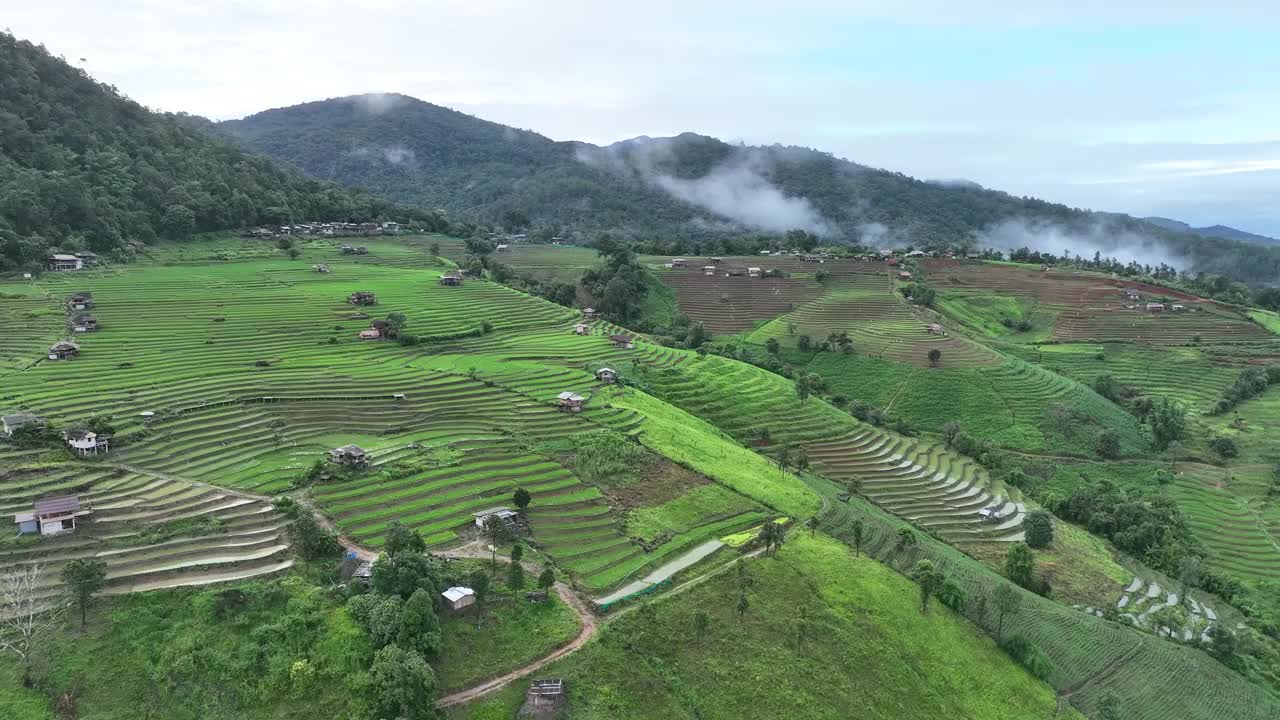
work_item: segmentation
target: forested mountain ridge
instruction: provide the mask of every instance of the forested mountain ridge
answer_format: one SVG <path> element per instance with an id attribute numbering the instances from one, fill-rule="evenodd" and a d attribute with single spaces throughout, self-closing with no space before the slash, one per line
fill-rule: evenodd
<path id="1" fill-rule="evenodd" d="M 594 229 L 645 228 L 672 230 L 705 214 L 654 187 L 626 180 L 574 160 L 577 143 L 558 143 L 535 133 L 490 122 L 401 95 L 381 94 L 336 98 L 261 112 L 243 119 L 217 123 L 218 130 L 243 142 L 247 147 L 292 164 L 313 177 L 359 187 L 391 199 L 444 210 L 461 218 L 515 224 L 563 225 Z"/>
<path id="2" fill-rule="evenodd" d="M 675 240 L 670 250 L 683 253 L 681 239 L 696 242 L 761 231 L 777 235 L 794 228 L 809 230 L 833 241 L 924 246 L 965 245 L 1017 247 L 1010 243 L 1036 245 L 1037 235 L 1053 236 L 1039 248 L 1060 253 L 1062 236 L 1080 238 L 1077 246 L 1118 245 L 1135 236 L 1165 246 L 1142 261 L 1155 265 L 1164 257 L 1184 258 L 1187 269 L 1225 274 L 1254 283 L 1270 283 L 1280 276 L 1280 250 L 1162 227 L 1124 214 L 1095 212 L 989 189 L 972 182 L 933 182 L 866 166 L 804 147 L 737 145 L 689 132 L 670 138 L 635 138 L 604 147 L 575 142 L 557 142 L 530 131 L 511 128 L 402 95 L 360 95 L 269 110 L 214 126 L 253 149 L 293 164 L 311 176 L 361 188 L 392 199 L 446 210 L 455 218 L 515 228 L 548 228 L 588 238 L 601 230 L 632 238 Z"/>
<path id="3" fill-rule="evenodd" d="M 294 170 L 203 131 L 183 117 L 152 112 L 34 44 L 0 32 L 0 270 L 38 267 L 52 248 L 110 253 L 124 248 L 129 240 L 150 241 L 158 236 L 181 237 L 196 232 L 240 228 L 251 224 L 311 220 L 355 220 L 397 219 L 437 225 L 440 220 L 424 210 L 396 206 L 384 199 L 304 177 Z"/>

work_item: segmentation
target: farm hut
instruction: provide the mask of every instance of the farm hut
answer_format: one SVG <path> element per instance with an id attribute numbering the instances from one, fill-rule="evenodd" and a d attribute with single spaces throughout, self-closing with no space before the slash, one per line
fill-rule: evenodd
<path id="1" fill-rule="evenodd" d="M 376 297 L 375 293 L 368 291 L 357 291 L 348 296 L 348 303 L 354 305 L 372 305 L 376 304 Z"/>
<path id="2" fill-rule="evenodd" d="M 998 522 L 1006 517 L 1000 505 L 992 505 L 983 508 L 978 512 L 979 516 L 983 521 L 990 522 Z"/>
<path id="3" fill-rule="evenodd" d="M 899 260 L 895 257 L 891 257 L 886 260 L 886 264 L 891 267 L 895 267 L 899 264 Z"/>
<path id="4" fill-rule="evenodd" d="M 491 518 L 495 518 L 508 527 L 514 527 L 518 518 L 518 513 L 507 507 L 495 507 L 473 513 L 474 522 L 477 528 L 484 529 Z"/>
<path id="5" fill-rule="evenodd" d="M 459 272 L 453 271 L 442 275 L 439 281 L 442 286 L 448 286 L 453 287 L 460 286 L 464 283 L 462 276 Z"/>
<path id="6" fill-rule="evenodd" d="M 672 267 L 681 268 L 685 268 L 688 264 L 686 259 L 682 258 L 673 258 L 670 263 Z"/>
<path id="7" fill-rule="evenodd" d="M 329 273 L 331 268 L 326 264 L 317 264 L 313 266 L 313 271 L 317 273 Z"/>
<path id="8" fill-rule="evenodd" d="M 912 273 L 905 271 L 900 271 L 897 275 L 898 279 L 901 280 L 908 281 L 912 279 Z"/>
<path id="9" fill-rule="evenodd" d="M 747 275 L 750 277 L 762 277 L 763 273 L 761 267 L 747 267 Z"/>
<path id="10" fill-rule="evenodd" d="M 375 329 L 371 328 L 360 331 L 358 336 L 360 340 L 379 340 L 383 338 L 382 333 Z"/>
<path id="11" fill-rule="evenodd" d="M 74 271 L 83 269 L 84 265 L 84 261 L 74 255 L 66 254 L 53 254 L 48 258 L 47 265 L 49 270 L 54 271 Z"/>
<path id="12" fill-rule="evenodd" d="M 1170 310 L 1174 312 L 1184 312 L 1187 308 L 1181 304 L 1174 304 L 1170 306 Z"/>
<path id="13" fill-rule="evenodd" d="M 82 456 L 96 455 L 100 453 L 106 454 L 109 450 L 110 436 L 98 434 L 85 428 L 71 428 L 63 431 L 63 436 L 68 446 Z"/>
<path id="14" fill-rule="evenodd" d="M 394 338 L 397 334 L 386 320 L 380 320 L 376 319 L 371 321 L 369 328 L 377 332 L 380 338 Z"/>
<path id="15" fill-rule="evenodd" d="M 968 260 L 981 260 L 981 253 L 971 252 L 970 253 L 966 253 L 965 258 Z"/>
<path id="16" fill-rule="evenodd" d="M 11 437 L 17 429 L 25 426 L 32 425 L 39 427 L 44 425 L 44 421 L 41 417 L 28 413 L 14 413 L 16 414 L 4 415 L 0 420 L 0 428 L 4 437 Z"/>
<path id="17" fill-rule="evenodd" d="M 713 265 L 703 266 L 703 271 L 705 276 L 711 276 L 715 275 L 716 271 L 716 267 Z"/>
<path id="18" fill-rule="evenodd" d="M 555 679 L 540 679 L 532 681 L 526 693 L 525 708 L 529 714 L 540 716 L 564 705 L 567 700 L 565 681 L 556 677 Z"/>
<path id="19" fill-rule="evenodd" d="M 927 326 L 927 333 L 935 335 L 941 335 L 945 334 L 943 326 L 937 323 L 932 323 Z"/>
<path id="20" fill-rule="evenodd" d="M 595 378 L 600 381 L 606 383 L 611 384 L 616 382 L 618 378 L 618 373 L 614 370 L 607 367 L 598 369 L 595 373 Z"/>
<path id="21" fill-rule="evenodd" d="M 585 323 L 579 322 L 574 327 L 574 333 L 577 335 L 585 335 L 589 334 L 589 325 Z"/>
<path id="22" fill-rule="evenodd" d="M 357 246 L 355 249 L 355 254 L 360 255 L 367 255 L 369 251 L 366 246 Z"/>
<path id="23" fill-rule="evenodd" d="M 98 322 L 94 316 L 90 315 L 80 315 L 75 318 L 72 323 L 72 328 L 74 332 L 82 333 L 87 332 L 96 332 L 98 329 Z"/>
<path id="24" fill-rule="evenodd" d="M 72 310 L 85 310 L 92 309 L 94 304 L 92 293 L 85 292 L 74 294 L 68 298 L 67 305 Z"/>
<path id="25" fill-rule="evenodd" d="M 1162 303 L 1151 302 L 1146 304 L 1145 308 L 1147 312 L 1163 312 L 1165 309 L 1165 305 Z"/>
<path id="26" fill-rule="evenodd" d="M 615 348 L 620 349 L 635 349 L 635 344 L 633 339 L 631 336 L 622 334 L 613 334 L 609 338 Z"/>
<path id="27" fill-rule="evenodd" d="M 352 246 L 344 244 L 340 246 L 340 250 L 341 254 L 346 255 L 354 254 L 355 250 Z"/>
<path id="28" fill-rule="evenodd" d="M 771 251 L 767 250 L 761 250 L 758 254 L 762 256 L 768 256 L 772 254 Z"/>
<path id="29" fill-rule="evenodd" d="M 51 346 L 48 352 L 48 359 L 53 360 L 68 360 L 78 355 L 80 349 L 78 344 L 72 341 L 60 341 Z"/>
<path id="30" fill-rule="evenodd" d="M 1140 298 L 1140 291 L 1136 288 L 1131 287 L 1124 289 L 1124 294 L 1126 295 L 1127 299 L 1135 301 Z"/>
<path id="31" fill-rule="evenodd" d="M 475 592 L 473 589 L 461 586 L 455 586 L 447 589 L 441 593 L 444 606 L 449 610 L 455 612 L 459 612 L 464 610 L 468 607 L 474 605 L 476 601 Z"/>
<path id="32" fill-rule="evenodd" d="M 588 319 L 592 319 L 596 317 L 598 313 L 595 309 L 591 307 L 587 307 L 582 310 L 582 314 Z"/>
<path id="33" fill-rule="evenodd" d="M 709 258 L 709 262 L 716 264 L 723 262 L 723 257 L 714 256 Z"/>
<path id="34" fill-rule="evenodd" d="M 926 253 L 921 250 L 914 250 L 907 253 L 907 257 L 924 257 Z"/>
<path id="35" fill-rule="evenodd" d="M 524 593 L 527 601 L 537 603 L 546 602 L 548 595 L 547 590 L 537 590 Z"/>
<path id="36" fill-rule="evenodd" d="M 498 252 L 508 252 L 510 248 L 508 244 L 498 244 L 495 249 Z"/>
<path id="37" fill-rule="evenodd" d="M 748 270 L 742 267 L 732 267 L 727 270 L 727 275 L 732 276 L 744 276 Z"/>
<path id="38" fill-rule="evenodd" d="M 91 515 L 91 508 L 83 507 L 77 495 L 67 495 L 47 498 L 35 501 L 32 512 L 15 514 L 15 521 L 20 533 L 38 533 L 42 535 L 53 535 L 75 531 L 77 525 L 77 519 Z"/>
<path id="39" fill-rule="evenodd" d="M 330 460 L 338 464 L 343 465 L 357 467 L 362 467 L 367 465 L 369 461 L 369 457 L 365 450 L 353 444 L 349 444 L 329 451 Z"/>
<path id="40" fill-rule="evenodd" d="M 581 410 L 585 400 L 581 395 L 567 391 L 560 393 L 557 397 L 557 403 L 560 408 L 574 412 L 578 412 Z"/>

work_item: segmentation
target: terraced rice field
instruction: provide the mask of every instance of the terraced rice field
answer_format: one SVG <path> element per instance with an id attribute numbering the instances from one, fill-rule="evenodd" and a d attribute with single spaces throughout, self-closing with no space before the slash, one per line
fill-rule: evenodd
<path id="1" fill-rule="evenodd" d="M 1177 480 L 1169 489 L 1169 494 L 1188 517 L 1194 531 L 1210 551 L 1209 562 L 1211 566 L 1241 578 L 1255 580 L 1273 580 L 1280 575 L 1280 524 L 1275 523 L 1274 502 L 1267 504 L 1265 495 L 1271 469 L 1265 466 L 1238 468 L 1230 471 L 1203 465 L 1181 465 Z"/>
<path id="2" fill-rule="evenodd" d="M 241 579 L 280 571 L 293 565 L 283 530 L 284 522 L 264 500 L 161 475 L 121 468 L 104 462 L 72 464 L 9 474 L 0 490 L 0 514 L 9 517 L 18 512 L 29 512 L 36 498 L 77 493 L 83 506 L 91 507 L 93 515 L 79 521 L 76 532 L 52 537 L 6 538 L 0 545 L 0 566 L 37 562 L 44 567 L 42 592 L 50 597 L 65 591 L 59 576 L 62 566 L 71 559 L 95 557 L 108 563 L 107 594 Z M 18 466 L 22 459 L 7 455 L 0 462 Z"/>
<path id="3" fill-rule="evenodd" d="M 475 533 L 472 512 L 506 503 L 518 485 L 533 493 L 530 519 L 535 541 L 588 588 L 606 588 L 690 545 L 761 520 L 751 514 L 696 523 L 647 552 L 626 535 L 601 493 L 555 461 L 528 449 L 530 445 L 605 427 L 632 434 L 644 417 L 591 400 L 580 414 L 557 409 L 554 396 L 566 389 L 592 397 L 598 389 L 590 370 L 606 363 L 621 368 L 680 364 L 686 356 L 642 341 L 635 350 L 618 350 L 604 336 L 622 329 L 599 321 L 585 337 L 572 333 L 577 312 L 479 280 L 442 288 L 418 246 L 371 247 L 371 256 L 339 257 L 330 242 L 301 247 L 328 260 L 331 273 L 314 273 L 310 261 L 282 261 L 251 241 L 223 240 L 204 248 L 167 249 L 166 265 L 48 276 L 34 284 L 13 284 L 3 290 L 24 297 L 22 308 L 5 304 L 5 336 L 17 338 L 32 312 L 65 324 L 64 298 L 74 291 L 93 291 L 101 331 L 81 338 L 82 353 L 70 362 L 43 361 L 44 336 L 12 344 L 17 358 L 0 395 L 0 410 L 29 409 L 60 425 L 109 414 L 117 427 L 117 442 L 106 460 L 176 482 L 197 481 L 253 493 L 282 493 L 330 448 L 356 442 L 371 453 L 374 465 L 365 478 L 313 487 L 313 499 L 343 533 L 376 548 L 388 523 L 397 520 L 417 529 L 434 547 L 456 541 L 459 533 Z M 406 331 L 432 340 L 418 349 L 355 339 L 358 331 L 395 310 L 408 316 Z M 377 305 L 357 308 L 344 302 L 355 289 L 376 292 Z M 479 325 L 487 320 L 493 329 L 482 336 Z M 206 259 L 211 254 L 250 261 Z"/>
<path id="4" fill-rule="evenodd" d="M 1169 347 L 1157 350 L 1126 343 L 1109 344 L 1073 344 L 1047 345 L 1036 347 L 1034 357 L 1039 364 L 1090 385 L 1099 375 L 1110 374 L 1121 384 L 1138 389 L 1145 394 L 1177 400 L 1193 412 L 1202 411 L 1212 406 L 1239 374 L 1243 366 L 1216 361 L 1197 348 Z"/>
<path id="5" fill-rule="evenodd" d="M 1124 698 L 1125 716 L 1145 720 L 1217 720 L 1224 717 L 1263 719 L 1280 714 L 1280 704 L 1270 694 L 1196 649 L 1065 607 L 1057 602 L 1023 592 L 1021 608 L 1005 623 L 1005 633 L 1021 633 L 1051 658 L 1054 668 L 1048 682 L 1068 696 L 1067 701 L 1089 715 L 1096 712 L 1101 699 L 1111 692 Z M 920 547 L 900 552 L 894 547 L 898 524 L 875 510 L 834 502 L 820 518 L 822 530 L 851 543 L 853 521 L 864 520 L 863 551 L 906 572 L 921 558 L 927 558 L 970 597 L 989 596 L 996 582 L 1005 582 L 982 564 L 949 547 L 925 539 Z"/>
<path id="6" fill-rule="evenodd" d="M 798 335 L 807 335 L 819 341 L 834 332 L 849 332 L 856 353 L 920 367 L 931 366 L 927 356 L 935 348 L 942 353 L 941 363 L 948 367 L 971 367 L 999 364 L 1002 357 L 988 349 L 956 334 L 930 334 L 927 326 L 936 320 L 919 312 L 897 295 L 893 282 L 887 274 L 858 273 L 827 282 L 831 288 L 819 298 L 802 304 L 790 312 L 770 322 L 749 336 L 750 341 L 761 343 L 773 338 L 792 345 Z"/>
<path id="7" fill-rule="evenodd" d="M 1025 509 L 1012 492 L 992 480 L 980 466 L 937 445 L 910 439 L 867 425 L 815 398 L 799 404 L 789 380 L 752 366 L 711 356 L 670 368 L 657 368 L 648 376 L 661 398 L 713 423 L 741 442 L 752 442 L 766 425 L 775 444 L 794 443 L 804 447 L 816 471 L 836 481 L 861 479 L 864 494 L 882 506 L 951 540 L 1020 540 L 1022 535 L 1020 527 Z M 976 513 L 988 505 L 1000 505 L 1009 515 L 1002 523 L 983 523 Z"/>

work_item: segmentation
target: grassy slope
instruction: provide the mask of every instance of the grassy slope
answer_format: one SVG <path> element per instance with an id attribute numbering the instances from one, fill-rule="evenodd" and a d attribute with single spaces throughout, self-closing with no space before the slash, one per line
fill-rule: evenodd
<path id="1" fill-rule="evenodd" d="M 818 498 L 795 476 L 780 470 L 765 458 L 740 446 L 713 426 L 671 405 L 639 392 L 628 392 L 611 399 L 614 406 L 632 409 L 645 415 L 646 419 L 640 439 L 645 446 L 679 463 L 684 464 L 784 514 L 802 517 L 813 513 L 819 506 Z"/>
<path id="2" fill-rule="evenodd" d="M 446 692 L 464 688 L 524 665 L 571 641 L 579 632 L 580 624 L 574 611 L 552 591 L 546 603 L 528 603 L 522 597 L 517 601 L 512 601 L 506 579 L 509 565 L 501 565 L 480 623 L 474 614 L 460 615 L 442 613 L 440 617 L 443 641 L 439 658 L 433 662 L 441 692 Z M 526 572 L 525 590 L 535 589 L 536 577 Z"/>
<path id="3" fill-rule="evenodd" d="M 827 538 L 794 532 L 777 557 L 747 561 L 750 609 L 740 621 L 736 615 L 737 573 L 731 570 L 695 588 L 623 616 L 586 649 L 548 669 L 546 674 L 568 679 L 574 719 L 701 718 L 709 720 L 751 717 L 836 718 L 1049 718 L 1056 706 L 1052 691 L 1020 669 L 975 628 L 936 603 L 922 616 L 915 586 L 905 578 Z M 509 693 L 458 714 L 475 718 L 510 717 L 517 695 Z M 693 633 L 693 617 L 700 611 L 710 615 L 709 631 L 700 639 Z M 805 630 L 797 630 L 803 612 Z"/>
<path id="4" fill-rule="evenodd" d="M 1086 713 L 1096 712 L 1098 702 L 1110 691 L 1120 696 L 1125 717 L 1134 720 L 1218 720 L 1222 718 L 1268 720 L 1280 714 L 1280 700 L 1196 649 L 1162 640 L 1116 623 L 1109 622 L 1020 590 L 1021 609 L 1005 621 L 1005 633 L 1022 633 L 1049 656 L 1055 667 L 1049 681 L 1059 690 L 1072 689 L 1071 703 Z M 920 558 L 929 558 L 972 599 L 980 595 L 989 596 L 996 584 L 1008 582 L 981 562 L 931 538 L 923 537 L 915 548 L 899 552 L 895 547 L 895 535 L 903 523 L 869 504 L 858 502 L 834 504 L 822 517 L 822 527 L 849 543 L 854 520 L 863 520 L 867 530 L 863 547 L 869 554 L 902 570 L 908 570 Z M 995 618 L 989 610 L 985 622 L 988 630 L 994 632 Z"/>

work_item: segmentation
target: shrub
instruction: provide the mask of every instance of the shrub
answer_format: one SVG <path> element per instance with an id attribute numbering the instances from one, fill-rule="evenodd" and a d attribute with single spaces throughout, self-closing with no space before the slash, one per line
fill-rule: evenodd
<path id="1" fill-rule="evenodd" d="M 1044 548 L 1052 544 L 1054 531 L 1051 516 L 1046 511 L 1033 511 L 1026 516 L 1024 523 L 1024 530 L 1027 545 L 1033 548 Z"/>

